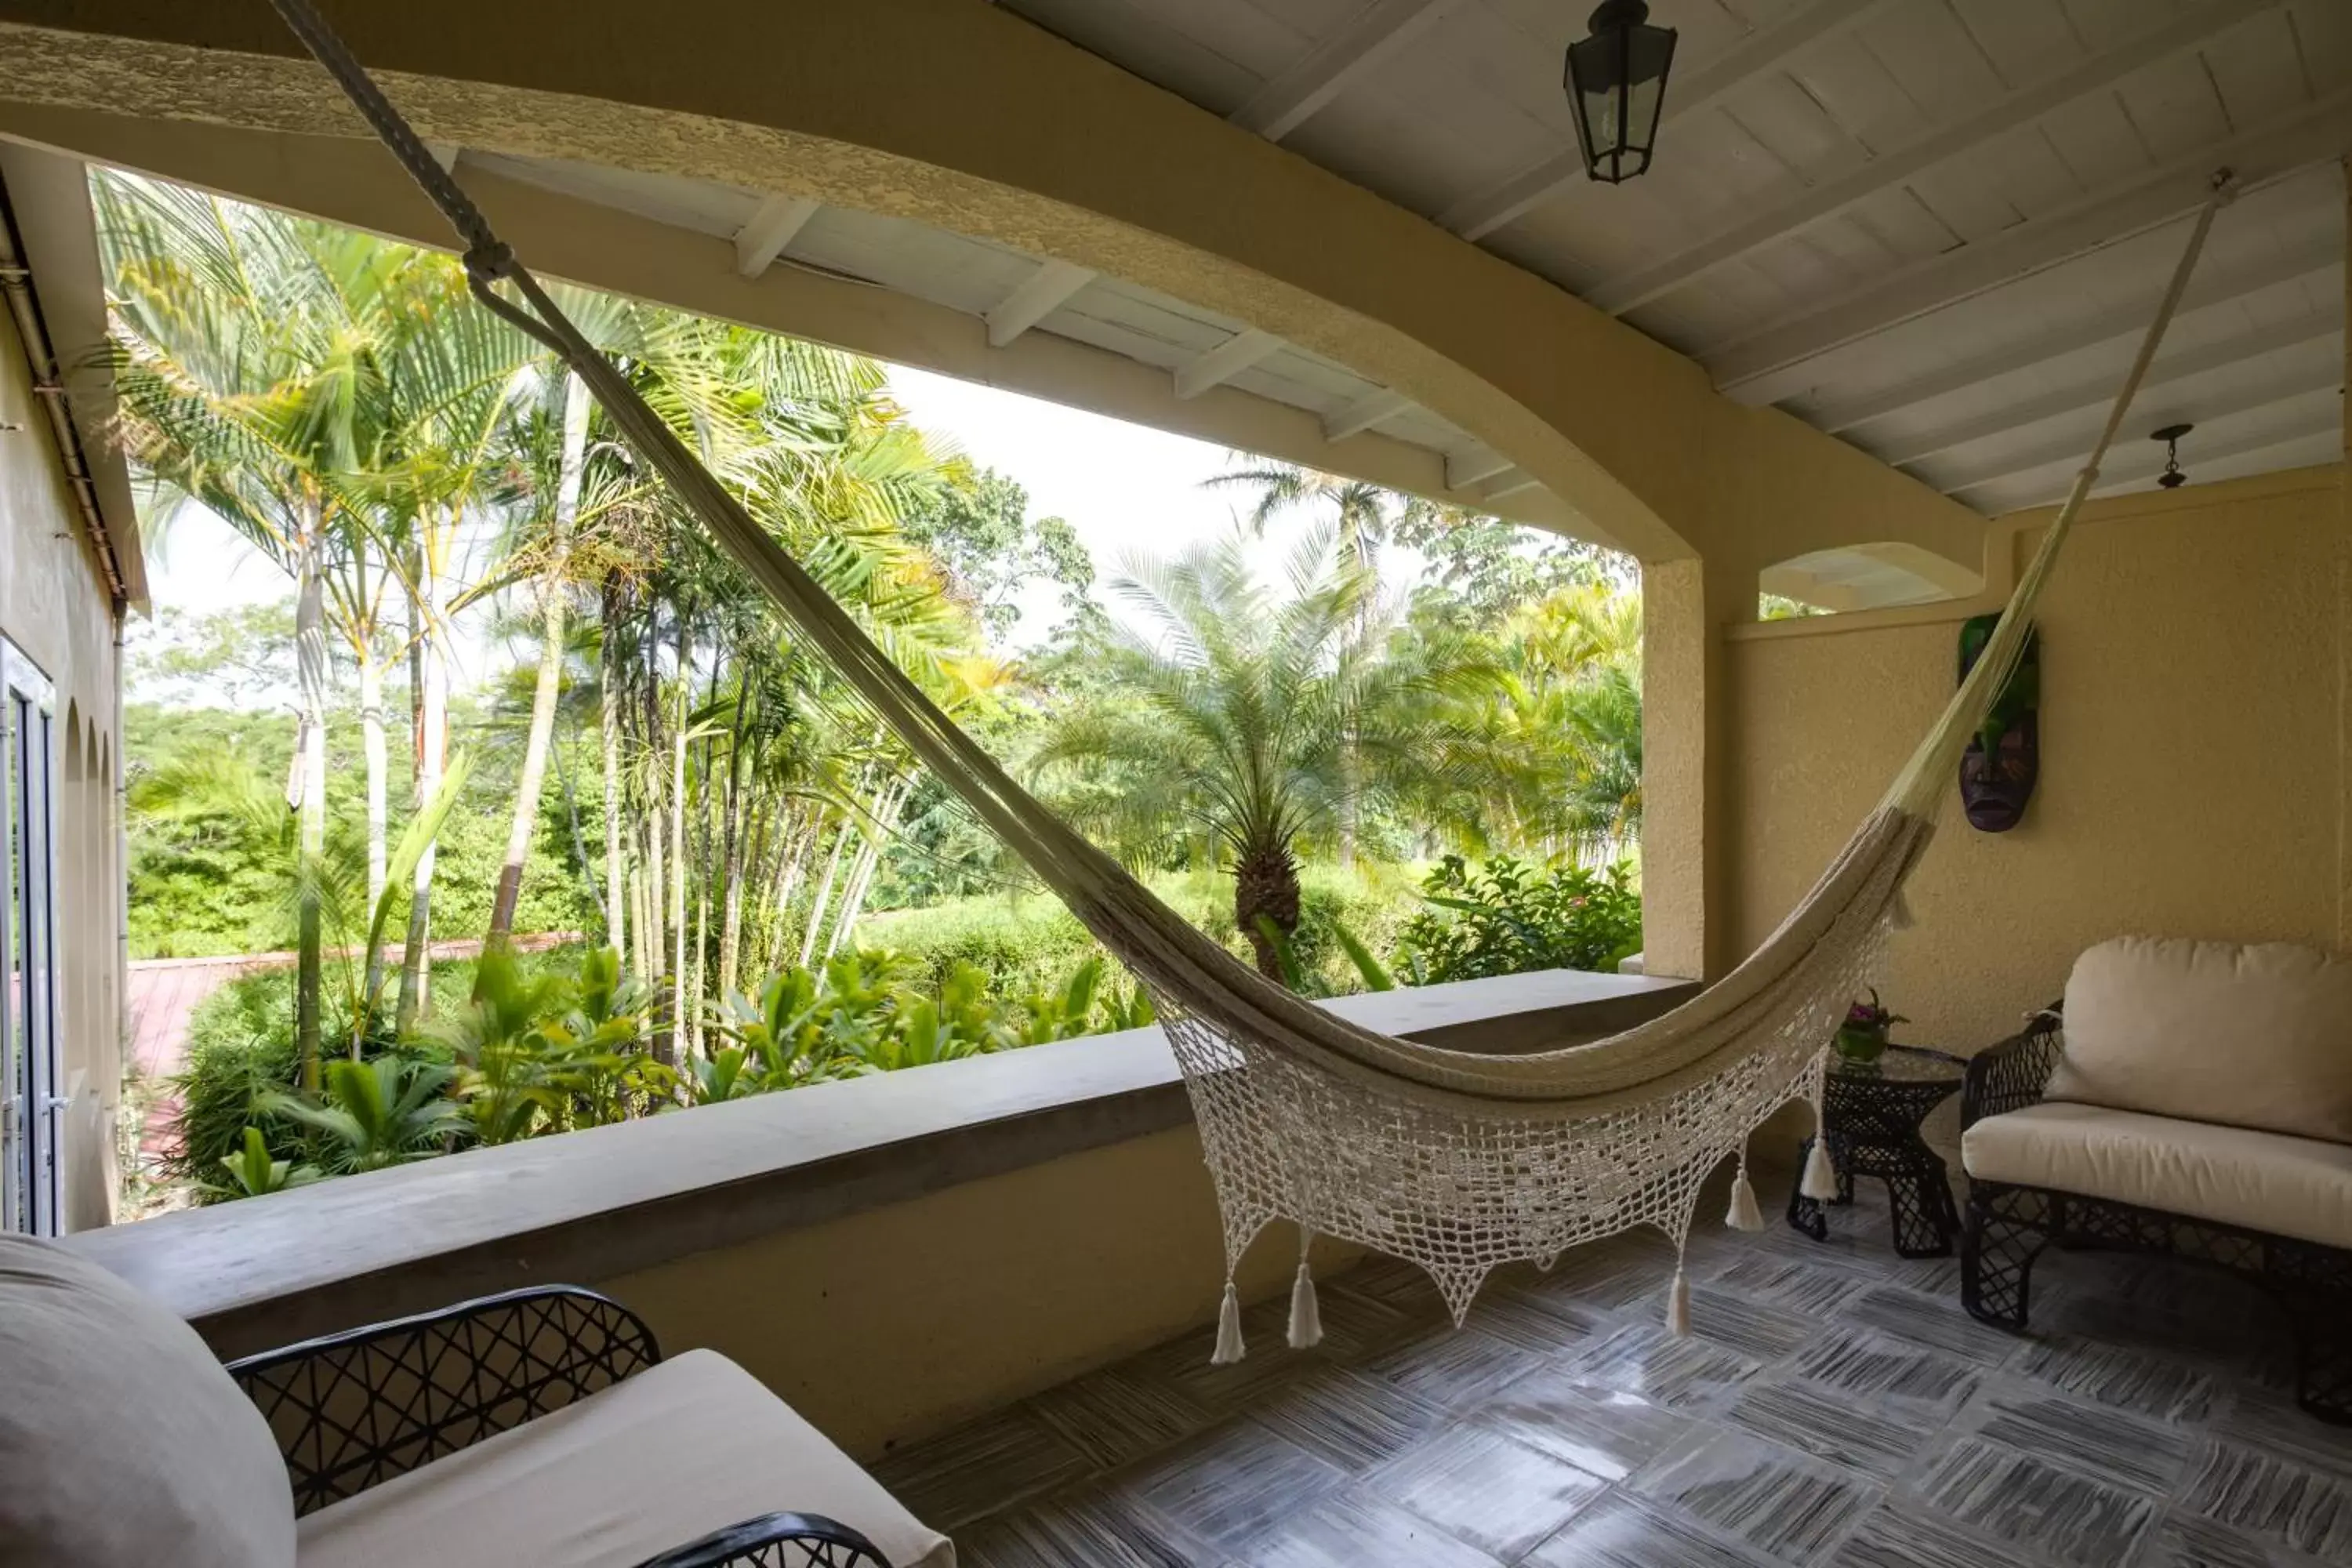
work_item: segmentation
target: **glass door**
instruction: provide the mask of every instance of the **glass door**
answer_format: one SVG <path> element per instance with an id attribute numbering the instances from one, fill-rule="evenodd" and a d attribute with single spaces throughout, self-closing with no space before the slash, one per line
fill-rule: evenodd
<path id="1" fill-rule="evenodd" d="M 0 1012 L 0 1229 L 50 1236 L 58 1230 L 63 1113 L 54 932 L 54 687 L 17 647 L 0 637 L 0 815 L 6 842 L 5 897 L 0 897 L 0 954 L 5 954 L 6 995 Z"/>

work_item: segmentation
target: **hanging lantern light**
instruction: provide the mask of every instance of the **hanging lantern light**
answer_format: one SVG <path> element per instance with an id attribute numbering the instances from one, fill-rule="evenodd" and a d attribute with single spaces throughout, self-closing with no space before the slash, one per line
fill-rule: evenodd
<path id="1" fill-rule="evenodd" d="M 2165 467 L 2158 480 L 2159 487 L 2168 490 L 2179 488 L 2188 481 L 2179 461 L 2178 442 L 2193 430 L 2194 425 L 2187 423 L 2179 423 L 2167 426 L 2153 432 L 2150 439 L 2166 444 L 2167 457 Z"/>
<path id="2" fill-rule="evenodd" d="M 1675 30 L 1647 25 L 1648 6 L 1640 0 L 1604 0 L 1590 17 L 1591 37 L 1569 46 L 1564 83 L 1574 112 L 1580 146 L 1589 175 L 1597 182 L 1622 183 L 1648 170 L 1661 116 L 1664 94 L 1676 41 Z"/>

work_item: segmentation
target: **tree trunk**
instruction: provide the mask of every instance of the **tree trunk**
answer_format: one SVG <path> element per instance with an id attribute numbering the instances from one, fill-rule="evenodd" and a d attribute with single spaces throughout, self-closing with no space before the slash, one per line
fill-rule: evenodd
<path id="1" fill-rule="evenodd" d="M 1278 947 L 1259 926 L 1260 916 L 1265 917 L 1286 940 L 1295 932 L 1300 921 L 1300 890 L 1297 864 L 1286 847 L 1275 843 L 1255 845 L 1236 858 L 1234 910 L 1237 924 L 1252 947 L 1260 973 L 1278 982 L 1284 979 Z"/>
<path id="2" fill-rule="evenodd" d="M 814 898 L 804 931 L 798 963 L 803 968 L 808 967 L 814 957 L 817 941 L 824 927 L 834 885 L 849 832 L 845 822 L 836 831 L 825 869 Z"/>
<path id="3" fill-rule="evenodd" d="M 621 667 L 619 632 L 621 600 L 619 574 L 608 573 L 604 584 L 600 634 L 600 737 L 602 747 L 603 787 L 607 896 L 607 943 L 618 953 L 625 956 L 627 950 L 626 900 L 624 889 L 621 757 Z"/>
<path id="4" fill-rule="evenodd" d="M 895 827 L 898 816 L 912 788 L 911 782 L 904 784 L 887 784 L 875 799 L 871 824 L 866 831 L 827 950 L 829 956 L 844 948 L 854 931 L 875 878 L 888 833 Z"/>
<path id="5" fill-rule="evenodd" d="M 692 1005 L 686 994 L 688 932 L 686 915 L 686 812 L 688 731 L 691 677 L 690 647 L 685 618 L 681 616 L 677 630 L 677 709 L 672 742 L 672 770 L 669 811 L 670 905 L 667 914 L 675 950 L 671 973 L 673 1029 L 683 1037 L 687 1006 Z"/>
<path id="6" fill-rule="evenodd" d="M 438 793 L 444 774 L 447 735 L 446 593 L 441 576 L 438 541 L 428 540 L 419 552 L 415 588 L 422 601 L 415 634 L 422 676 L 418 705 L 417 805 L 420 808 Z M 438 841 L 425 845 L 414 872 L 396 1025 L 404 1036 L 432 1011 L 429 996 L 431 899 Z"/>
<path id="7" fill-rule="evenodd" d="M 325 835 L 326 731 L 329 671 L 323 615 L 323 521 L 314 500 L 297 547 L 296 649 L 300 706 L 299 745 L 298 968 L 296 999 L 296 1038 L 302 1085 L 315 1092 L 320 1082 L 322 951 L 320 873 Z"/>
<path id="8" fill-rule="evenodd" d="M 373 637 L 362 640 L 357 648 L 358 681 L 365 774 L 368 865 L 365 914 L 371 931 L 375 910 L 383 896 L 387 876 L 387 751 L 382 670 Z M 368 944 L 362 1005 L 352 1023 L 352 1058 L 357 1060 L 381 991 L 383 978 L 383 949 L 373 941 Z"/>
<path id="9" fill-rule="evenodd" d="M 562 449 L 548 558 L 541 581 L 542 647 L 530 725 L 505 857 L 499 878 L 485 948 L 505 945 L 509 939 L 536 823 L 561 686 L 564 652 L 565 581 L 572 532 L 581 500 L 591 401 L 584 384 L 576 374 L 566 373 Z"/>

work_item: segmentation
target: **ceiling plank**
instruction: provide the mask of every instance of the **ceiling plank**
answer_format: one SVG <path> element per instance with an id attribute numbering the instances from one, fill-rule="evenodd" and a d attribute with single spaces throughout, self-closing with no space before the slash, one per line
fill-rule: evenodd
<path id="1" fill-rule="evenodd" d="M 1335 99 L 1349 82 L 1375 65 L 1415 34 L 1464 4 L 1465 0 L 1376 0 L 1295 65 L 1266 82 L 1229 118 L 1239 127 L 1277 142 Z"/>
<path id="2" fill-rule="evenodd" d="M 1336 442 L 1361 433 L 1412 407 L 1411 398 L 1385 388 L 1367 395 L 1324 421 L 1326 440 Z"/>
<path id="3" fill-rule="evenodd" d="M 1759 30 L 1712 65 L 1670 83 L 1659 137 L 1664 146 L 1664 128 L 1714 107 L 1742 83 L 1776 68 L 1794 54 L 1863 22 L 1895 0 L 1817 0 L 1775 26 Z M 1439 216 L 1440 225 L 1472 241 L 1481 239 L 1549 200 L 1586 177 L 1580 151 L 1572 147 L 1488 189 L 1463 200 Z"/>
<path id="4" fill-rule="evenodd" d="M 2216 168 L 2235 170 L 2242 193 L 2316 162 L 2338 156 L 2352 141 L 2352 87 L 2305 106 L 2281 120 L 2196 151 L 2126 185 L 2099 192 L 2066 208 L 2002 231 L 1998 237 L 1899 268 L 1876 284 L 1842 295 L 1834 303 L 1773 321 L 1697 356 L 1721 390 L 1729 391 L 1888 328 L 1998 287 L 2011 280 L 2169 223 L 2202 205 Z"/>
<path id="5" fill-rule="evenodd" d="M 1980 489 L 2067 462 L 2078 463 L 2086 454 L 2089 438 L 2079 435 L 2052 441 L 1958 476 L 1935 479 L 1936 488 L 1947 494 Z M 2251 399 L 2238 402 L 2208 416 L 2216 419 L 2282 405 L 2339 386 L 2344 379 L 2341 363 L 2301 367 Z M 2306 418 L 2295 420 L 2287 435 L 2252 431 L 2183 454 L 2184 468 L 2200 458 L 2210 460 L 2308 435 Z M 2160 457 L 2148 465 L 2127 457 L 2102 469 L 2102 477 L 2121 483 L 2145 466 L 2161 469 Z M 2340 419 L 2331 404 L 2326 411 L 2330 417 Z"/>
<path id="6" fill-rule="evenodd" d="M 2030 366 L 2144 332 L 2161 287 L 2146 297 L 2133 299 L 2057 332 L 2038 334 L 2015 346 L 1952 364 L 1895 386 L 1801 411 L 1808 423 L 1831 433 L 1842 432 Z M 2183 314 L 2242 298 L 2296 279 L 2333 273 L 2341 264 L 2340 247 L 2332 242 L 2300 251 L 2265 257 L 2258 264 L 2195 277 L 2179 307 Z M 1768 403 L 1771 397 L 1741 395 L 1740 402 Z M 1760 382 L 1755 390 L 1769 391 Z"/>
<path id="7" fill-rule="evenodd" d="M 1491 487 L 1483 492 L 1480 499 L 1485 502 L 1492 502 L 1538 488 L 1542 481 L 1522 471 L 1513 470 L 1503 479 L 1502 482 Z"/>
<path id="8" fill-rule="evenodd" d="M 1796 200 L 1758 214 L 1654 264 L 1605 281 L 1583 293 L 1589 302 L 1615 315 L 1635 310 L 1797 230 L 1834 216 L 2010 131 L 2032 122 L 2068 103 L 2089 96 L 2148 66 L 2195 47 L 2212 36 L 2255 14 L 2274 8 L 2280 0 L 2210 0 L 2179 18 L 2033 86 L 1992 99 L 1979 112 L 1812 188 Z"/>
<path id="9" fill-rule="evenodd" d="M 806 198 L 772 195 L 763 199 L 734 237 L 738 272 L 746 277 L 758 277 L 767 269 L 820 209 L 820 203 Z"/>
<path id="10" fill-rule="evenodd" d="M 1077 294 L 1099 275 L 1092 269 L 1060 260 L 1046 260 L 984 316 L 989 343 L 993 347 L 1004 348 Z"/>
<path id="11" fill-rule="evenodd" d="M 1450 489 L 1464 489 L 1506 472 L 1515 466 L 1512 459 L 1490 449 L 1475 448 L 1466 453 L 1448 453 L 1445 462 L 1446 483 Z"/>
<path id="12" fill-rule="evenodd" d="M 1274 354 L 1285 346 L 1283 339 L 1257 329 L 1248 329 L 1174 370 L 1174 385 L 1178 399 L 1192 399 Z"/>
<path id="13" fill-rule="evenodd" d="M 1897 467 L 1924 460 L 1957 447 L 2076 412 L 2105 406 L 2115 394 L 2115 375 L 2105 373 L 2039 397 L 2005 405 L 1981 418 L 1940 427 L 1887 443 L 1863 443 L 1882 462 Z M 2152 363 L 2141 391 L 2187 380 L 2287 349 L 2339 334 L 2344 321 L 2339 300 L 2330 309 L 2246 336 L 2235 336 L 2194 351 L 2165 356 Z"/>

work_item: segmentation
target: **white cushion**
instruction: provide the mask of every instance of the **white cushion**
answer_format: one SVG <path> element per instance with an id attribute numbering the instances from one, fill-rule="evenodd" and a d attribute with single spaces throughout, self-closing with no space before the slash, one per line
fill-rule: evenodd
<path id="1" fill-rule="evenodd" d="M 53 1244 L 0 1235 L 0 1568 L 52 1568 L 58 1564 L 173 1564 L 177 1568 L 293 1568 L 295 1529 L 290 1483 L 280 1453 L 262 1415 L 188 1324 L 104 1269 Z"/>
<path id="2" fill-rule="evenodd" d="M 2352 1142 L 2352 961 L 2287 943 L 2257 945 L 2127 937 L 2094 946 L 2079 957 L 2065 990 L 2063 1056 L 2047 1088 L 2047 1098 L 2249 1127 L 2303 1137 Z"/>
<path id="3" fill-rule="evenodd" d="M 897 1568 L 953 1568 L 953 1550 L 945 1538 L 921 1525 L 877 1482 L 750 1374 L 716 1352 L 694 1351 L 677 1356 L 592 1396 L 306 1516 L 299 1522 L 300 1568 L 379 1568 L 401 1563 L 437 1568 L 628 1568 L 726 1526 L 777 1510 L 815 1513 L 846 1523 L 869 1537 Z"/>
<path id="4" fill-rule="evenodd" d="M 2081 1104 L 2046 1103 L 1979 1121 L 1962 1135 L 1963 1165 L 1970 1178 L 2064 1191 L 2340 1247 L 2352 1247 L 2352 1145 Z"/>

